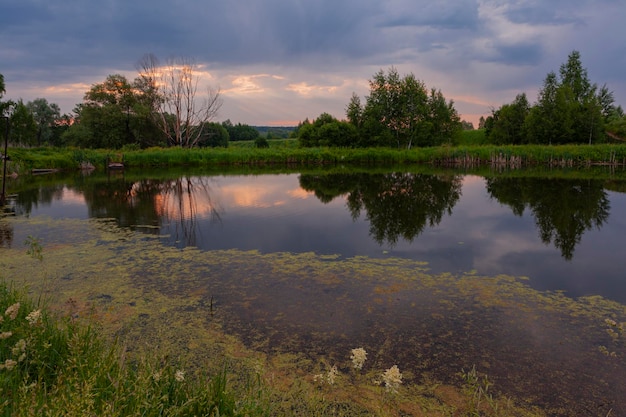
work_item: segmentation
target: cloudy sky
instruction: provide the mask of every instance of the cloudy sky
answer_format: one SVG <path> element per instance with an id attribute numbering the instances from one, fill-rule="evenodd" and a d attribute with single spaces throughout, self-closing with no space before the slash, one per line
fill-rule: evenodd
<path id="1" fill-rule="evenodd" d="M 626 2 L 620 0 L 223 0 L 0 0 L 0 73 L 4 74 L 8 98 L 29 101 L 40 96 L 60 105 L 63 113 L 70 113 L 92 84 L 103 82 L 107 75 L 120 73 L 132 80 L 137 74 L 136 65 L 143 55 L 151 52 L 164 61 L 175 56 L 193 59 L 201 68 L 203 81 L 221 89 L 223 104 L 217 119 L 256 125 L 291 125 L 326 112 L 342 119 L 353 91 L 363 99 L 369 93 L 368 80 L 379 70 L 394 66 L 402 74 L 412 73 L 429 87 L 441 89 L 445 97 L 454 100 L 463 119 L 477 123 L 478 118 L 525 92 L 533 103 L 548 71 L 557 71 L 572 50 L 578 50 L 592 82 L 610 87 L 618 104 L 626 108 Z"/>

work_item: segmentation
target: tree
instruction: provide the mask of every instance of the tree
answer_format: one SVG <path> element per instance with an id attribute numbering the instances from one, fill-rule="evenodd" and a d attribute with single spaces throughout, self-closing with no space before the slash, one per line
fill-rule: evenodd
<path id="1" fill-rule="evenodd" d="M 228 147 L 229 137 L 228 131 L 219 123 L 211 122 L 205 122 L 203 126 L 198 126 L 197 129 L 201 132 L 198 138 L 196 145 L 202 147 Z"/>
<path id="2" fill-rule="evenodd" d="M 12 106 L 12 110 L 10 118 L 11 128 L 11 134 L 10 138 L 13 143 L 28 146 L 32 146 L 36 145 L 37 124 L 30 111 L 21 99 Z"/>
<path id="3" fill-rule="evenodd" d="M 205 97 L 201 103 L 197 96 L 200 77 L 197 65 L 190 59 L 184 57 L 169 60 L 162 66 L 154 55 L 150 54 L 145 56 L 138 64 L 143 86 L 147 96 L 151 97 L 152 113 L 158 125 L 167 138 L 168 144 L 172 146 L 195 147 L 203 136 L 202 128 L 215 117 L 222 104 L 219 91 L 207 86 Z M 169 120 L 168 115 L 173 115 L 173 123 Z"/>
<path id="4" fill-rule="evenodd" d="M 8 102 L 4 102 L 0 101 L 0 116 L 3 116 L 10 108 L 14 103 L 13 102 L 9 100 Z M 5 81 L 4 82 L 4 77 L 0 72 L 0 99 L 3 99 L 2 98 L 6 92 Z"/>
<path id="5" fill-rule="evenodd" d="M 447 101 L 441 91 L 433 88 L 428 99 L 428 113 L 424 120 L 424 124 L 429 130 L 423 129 L 428 135 L 422 135 L 421 140 L 417 145 L 428 146 L 434 146 L 442 144 L 446 142 L 451 142 L 453 138 L 462 128 L 460 118 L 455 108 L 453 100 Z"/>
<path id="6" fill-rule="evenodd" d="M 486 138 L 490 141 L 496 144 L 520 144 L 526 141 L 525 125 L 526 119 L 530 111 L 530 106 L 526 97 L 525 92 L 517 95 L 515 100 L 512 103 L 501 106 L 500 109 L 493 111 L 490 128 L 486 133 Z"/>
<path id="7" fill-rule="evenodd" d="M 311 123 L 307 121 L 299 126 L 298 131 L 300 146 L 305 147 L 316 147 L 320 146 L 339 147 L 346 147 L 353 146 L 357 141 L 358 134 L 355 125 L 345 121 L 340 121 L 328 113 L 323 113 Z"/>
<path id="8" fill-rule="evenodd" d="M 38 146 L 41 146 L 42 142 L 49 142 L 53 133 L 52 128 L 61 117 L 59 106 L 55 103 L 48 103 L 47 99 L 43 98 L 38 98 L 26 104 L 26 106 L 31 113 L 37 125 L 37 138 L 36 142 Z"/>
<path id="9" fill-rule="evenodd" d="M 401 77 L 393 66 L 386 75 L 382 70 L 375 74 L 370 83 L 370 94 L 361 113 L 360 104 L 354 96 L 348 106 L 348 117 L 351 121 L 359 119 L 361 146 L 381 145 L 390 146 L 393 140 L 396 147 L 410 149 L 413 145 L 424 146 L 437 145 L 451 139 L 455 132 L 461 129 L 460 120 L 452 102 L 447 102 L 440 91 L 435 89 L 427 90 L 425 84 L 412 74 Z"/>
<path id="10" fill-rule="evenodd" d="M 257 139 L 260 135 L 259 131 L 253 127 L 246 124 L 237 123 L 237 125 L 233 125 L 231 121 L 228 118 L 226 121 L 222 122 L 222 126 L 228 131 L 229 137 L 229 141 L 249 141 Z"/>
<path id="11" fill-rule="evenodd" d="M 143 147 L 161 144 L 165 142 L 160 131 L 152 121 L 150 106 L 151 97 L 147 97 L 139 78 L 131 84 L 124 75 L 115 74 L 107 76 L 103 83 L 95 84 L 86 92 L 82 103 L 75 108 L 76 122 L 62 135 L 62 140 L 66 143 L 78 146 L 110 148 L 119 148 L 128 144 L 137 144 Z"/>
<path id="12" fill-rule="evenodd" d="M 78 123 L 69 130 L 78 130 L 82 133 L 80 137 L 70 134 L 70 137 L 80 140 L 73 145 L 100 148 L 119 148 L 125 144 L 135 143 L 135 137 L 131 127 L 131 119 L 136 99 L 131 85 L 123 75 L 114 74 L 108 76 L 103 83 L 95 84 L 86 92 L 82 103 L 75 109 Z"/>
<path id="13" fill-rule="evenodd" d="M 564 91 L 560 88 L 556 73 L 554 72 L 549 72 L 546 77 L 542 88 L 539 93 L 538 102 L 531 110 L 527 124 L 527 141 L 531 143 L 544 143 L 551 144 L 566 143 L 571 136 L 572 128 L 571 117 L 570 112 Z"/>
<path id="14" fill-rule="evenodd" d="M 370 82 L 370 94 L 367 99 L 365 112 L 368 117 L 373 118 L 391 131 L 398 148 L 403 147 L 410 148 L 414 139 L 417 125 L 425 117 L 428 98 L 426 89 L 423 83 L 415 78 L 412 73 L 402 78 L 393 66 L 386 75 L 381 69 Z"/>
<path id="15" fill-rule="evenodd" d="M 613 101 L 613 94 L 604 86 L 599 89 L 597 85 L 590 82 L 586 70 L 582 65 L 579 51 L 573 51 L 568 57 L 567 62 L 561 65 L 558 76 L 553 71 L 548 74 L 540 91 L 537 104 L 531 109 L 526 125 L 528 142 L 553 144 L 572 143 L 596 143 L 604 140 L 604 126 L 614 108 Z"/>
<path id="16" fill-rule="evenodd" d="M 347 120 L 352 124 L 358 129 L 362 127 L 363 117 L 363 108 L 359 96 L 356 95 L 356 93 L 353 93 L 350 100 L 349 104 L 347 105 L 346 112 Z"/>

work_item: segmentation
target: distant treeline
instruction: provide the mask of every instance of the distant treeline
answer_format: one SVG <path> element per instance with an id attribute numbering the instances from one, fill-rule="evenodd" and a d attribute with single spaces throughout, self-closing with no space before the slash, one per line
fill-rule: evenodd
<path id="1" fill-rule="evenodd" d="M 263 136 L 267 139 L 283 139 L 290 138 L 297 128 L 294 126 L 252 126 L 257 130 L 261 136 Z"/>
<path id="2" fill-rule="evenodd" d="M 227 120 L 220 123 L 214 120 L 222 101 L 218 90 L 209 90 L 204 101 L 194 95 L 193 83 L 196 72 L 192 63 L 186 60 L 169 62 L 162 66 L 154 56 L 146 56 L 138 77 L 131 81 L 121 74 L 109 75 L 104 82 L 92 86 L 70 115 L 61 115 L 59 106 L 40 97 L 30 102 L 2 100 L 5 90 L 4 79 L 0 73 L 0 115 L 8 117 L 10 127 L 9 144 L 13 146 L 35 147 L 46 146 L 103 149 L 143 149 L 155 147 L 207 148 L 228 147 L 230 142 L 253 142 L 256 148 L 269 148 L 268 139 L 297 138 L 299 147 L 370 148 L 387 148 L 406 149 L 464 144 L 464 132 L 472 131 L 473 126 L 460 118 L 453 101 L 445 98 L 439 89 L 429 88 L 412 74 L 401 76 L 395 68 L 377 72 L 369 82 L 370 90 L 363 103 L 355 93 L 346 106 L 345 118 L 341 119 L 325 112 L 313 120 L 305 119 L 296 126 L 252 126 Z M 484 134 L 480 144 L 507 145 L 532 144 L 552 145 L 577 144 L 596 144 L 626 140 L 626 117 L 621 106 L 615 104 L 613 94 L 606 85 L 600 86 L 590 81 L 577 51 L 573 51 L 558 72 L 548 72 L 536 101 L 531 104 L 525 93 L 519 93 L 513 101 L 493 110 L 490 116 L 481 119 L 478 127 Z M 6 120 L 0 120 L 0 135 L 4 136 Z M 208 103 L 201 107 L 195 103 Z"/>

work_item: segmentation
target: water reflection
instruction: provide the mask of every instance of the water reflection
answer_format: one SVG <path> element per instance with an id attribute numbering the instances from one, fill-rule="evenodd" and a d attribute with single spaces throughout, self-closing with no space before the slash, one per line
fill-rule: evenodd
<path id="1" fill-rule="evenodd" d="M 329 202 L 337 196 L 347 194 L 347 206 L 353 219 L 357 219 L 365 209 L 366 217 L 370 224 L 370 234 L 379 244 L 388 243 L 394 246 L 400 237 L 411 243 L 427 226 L 434 227 L 440 223 L 444 214 L 450 215 L 461 194 L 462 176 L 440 176 L 410 173 L 395 172 L 383 174 L 340 174 L 318 175 L 301 175 L 300 182 L 303 189 L 313 191 L 322 202 Z"/>
<path id="2" fill-rule="evenodd" d="M 560 250 L 563 257 L 568 260 L 572 259 L 575 248 L 585 232 L 594 228 L 600 229 L 609 217 L 610 203 L 602 181 L 594 180 L 564 180 L 554 179 L 550 180 L 533 178 L 487 178 L 486 186 L 490 195 L 501 203 L 510 207 L 515 215 L 521 217 L 527 207 L 534 217 L 541 240 L 546 244 L 552 243 Z"/>
<path id="3" fill-rule="evenodd" d="M 459 272 L 473 270 L 486 274 L 506 274 L 531 277 L 533 289 L 563 291 L 572 297 L 596 294 L 626 302 L 626 289 L 623 278 L 623 258 L 613 249 L 621 244 L 626 227 L 622 217 L 608 214 L 626 210 L 626 194 L 606 190 L 604 180 L 557 180 L 542 178 L 510 178 L 397 172 L 301 173 L 274 175 L 207 175 L 201 172 L 125 172 L 114 176 L 24 177 L 16 194 L 14 210 L 18 216 L 46 216 L 54 218 L 112 218 L 121 226 L 160 238 L 160 243 L 177 247 L 194 246 L 206 251 L 228 249 L 257 250 L 263 253 L 284 252 L 300 253 L 311 252 L 339 256 L 398 257 L 428 262 L 432 272 Z M 9 238 L 21 244 L 25 238 L 19 230 L 4 234 L 2 247 L 7 247 Z M 68 238 L 41 230 L 36 235 L 64 244 Z M 607 184 L 613 190 L 623 189 L 623 182 L 615 180 Z"/>
<path id="4" fill-rule="evenodd" d="M 93 183 L 87 182 L 76 188 L 84 194 L 89 209 L 90 217 L 109 217 L 117 219 L 121 226 L 139 229 L 146 233 L 153 234 L 167 233 L 182 246 L 198 246 L 198 230 L 197 219 L 200 212 L 204 215 L 208 212 L 211 218 L 217 221 L 220 217 L 219 204 L 213 201 L 210 182 L 212 177 L 199 177 L 183 176 L 171 179 L 152 179 L 128 180 L 121 176 L 110 178 L 104 183 Z"/>

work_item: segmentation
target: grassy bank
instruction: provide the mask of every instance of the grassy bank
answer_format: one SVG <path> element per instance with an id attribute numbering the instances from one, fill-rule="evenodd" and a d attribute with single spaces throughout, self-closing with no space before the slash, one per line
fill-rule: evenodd
<path id="1" fill-rule="evenodd" d="M 163 167 L 186 166 L 202 167 L 247 166 L 268 166 L 277 165 L 302 167 L 340 165 L 368 165 L 392 164 L 396 165 L 427 164 L 438 166 L 470 168 L 480 166 L 515 168 L 544 166 L 553 167 L 576 167 L 598 165 L 626 166 L 626 145 L 583 145 L 549 146 L 530 145 L 520 146 L 466 145 L 399 150 L 384 148 L 350 149 L 324 148 L 297 148 L 293 144 L 275 141 L 269 149 L 257 149 L 240 142 L 228 148 L 207 149 L 155 148 L 123 151 L 40 148 L 27 149 L 13 148 L 9 150 L 10 161 L 8 172 L 25 173 L 35 169 L 77 170 L 82 165 L 90 164 L 97 169 L 104 169 L 109 161 L 121 161 L 128 167 Z"/>
<path id="2" fill-rule="evenodd" d="M 182 364 L 162 358 L 128 358 L 122 348 L 100 336 L 96 327 L 82 323 L 71 317 L 54 318 L 43 308 L 4 282 L 0 282 L 0 416 L 74 416 L 97 415 L 102 416 L 211 415 L 268 415 L 269 406 L 260 389 L 260 379 L 249 378 L 247 387 L 232 390 L 228 383 L 231 370 L 225 365 L 222 372 L 211 375 L 201 372 L 190 375 L 183 370 Z"/>
<path id="3" fill-rule="evenodd" d="M 195 304 L 187 292 L 162 294 L 143 284 L 144 293 L 140 294 L 123 282 L 129 277 L 134 282 L 143 275 L 131 273 L 127 276 L 105 272 L 97 277 L 83 270 L 90 265 L 108 265 L 107 255 L 92 249 L 107 239 L 120 243 L 117 229 L 87 232 L 82 229 L 76 232 L 85 242 L 46 248 L 54 253 L 48 258 L 38 240 L 29 237 L 26 251 L 12 251 L 11 259 L 18 263 L 4 266 L 8 274 L 19 265 L 37 276 L 29 290 L 20 290 L 0 279 L 0 416 L 126 416 L 131 415 L 154 416 L 369 416 L 544 416 L 543 412 L 533 407 L 517 408 L 512 400 L 493 394 L 489 380 L 473 368 L 461 370 L 459 386 L 444 385 L 421 375 L 419 383 L 404 382 L 398 371 L 377 369 L 370 358 L 363 369 L 354 367 L 357 362 L 362 366 L 365 358 L 346 351 L 344 365 L 339 360 L 334 367 L 324 358 L 311 358 L 296 352 L 269 356 L 246 347 L 233 335 L 225 333 L 218 322 L 222 307 L 218 304 L 216 317 L 210 317 L 209 306 L 189 308 Z M 152 254 L 147 250 L 149 243 L 139 239 L 130 244 L 152 264 L 160 258 L 167 265 L 173 260 L 160 249 Z M 72 279 L 45 278 L 49 276 L 68 277 L 56 267 L 60 265 L 74 265 L 67 270 L 80 277 L 80 286 Z M 124 300 L 118 294 L 106 296 L 108 289 L 91 287 L 91 281 L 123 289 Z M 96 257 L 83 263 L 69 262 L 64 257 L 87 253 Z M 187 254 L 194 259 L 197 253 L 172 249 L 165 252 L 177 257 Z M 411 372 L 402 368 L 405 379 L 411 379 Z M 172 281 L 179 285 L 182 276 L 175 276 Z M 188 271 L 182 275 L 189 278 L 197 275 Z M 94 241 L 86 235 L 96 232 Z M 116 248 L 114 258 L 121 259 Z"/>
<path id="4" fill-rule="evenodd" d="M 344 388 L 335 390 L 336 379 L 343 378 L 334 367 L 314 378 L 315 384 L 287 382 L 279 367 L 269 373 L 256 366 L 245 366 L 245 359 L 222 360 L 218 372 L 186 367 L 184 362 L 156 352 L 144 352 L 140 355 L 132 354 L 133 347 L 128 351 L 104 337 L 95 323 L 78 318 L 78 312 L 62 317 L 55 316 L 4 281 L 0 281 L 0 416 L 24 416 L 150 416 L 355 416 L 359 415 L 388 416 L 408 415 L 425 416 L 457 415 L 462 416 L 544 416 L 539 410 L 530 411 L 514 407 L 509 399 L 498 400 L 488 392 L 490 383 L 473 369 L 463 373 L 464 386 L 460 388 L 434 386 L 402 387 L 401 375 L 388 370 L 382 377 L 385 387 L 346 386 L 345 380 L 340 384 Z M 375 406 L 358 403 L 363 401 L 379 403 Z M 358 356 L 353 356 L 353 364 L 359 361 Z M 365 397 L 354 403 L 356 396 Z"/>

